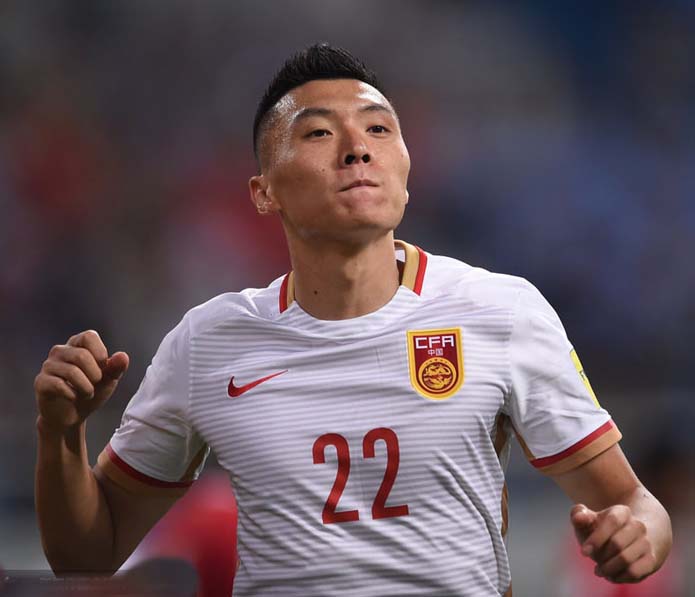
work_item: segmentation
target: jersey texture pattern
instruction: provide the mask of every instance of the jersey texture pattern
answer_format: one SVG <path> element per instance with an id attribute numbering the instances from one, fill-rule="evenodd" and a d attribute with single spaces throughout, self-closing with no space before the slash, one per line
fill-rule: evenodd
<path id="1" fill-rule="evenodd" d="M 373 313 L 347 320 L 325 321 L 312 318 L 294 299 L 292 272 L 264 288 L 224 294 L 190 311 L 164 339 L 109 444 L 99 457 L 98 466 L 116 483 L 137 492 L 184 492 L 198 475 L 210 448 L 228 473 L 238 502 L 238 551 L 240 560 L 234 595 L 467 596 L 504 595 L 511 583 L 506 547 L 506 491 L 504 479 L 511 435 L 515 433 L 532 465 L 545 473 L 567 472 L 607 449 L 622 437 L 608 414 L 598 403 L 556 313 L 533 285 L 518 277 L 496 274 L 396 241 L 396 258 L 403 262 L 400 288 L 388 304 Z"/>

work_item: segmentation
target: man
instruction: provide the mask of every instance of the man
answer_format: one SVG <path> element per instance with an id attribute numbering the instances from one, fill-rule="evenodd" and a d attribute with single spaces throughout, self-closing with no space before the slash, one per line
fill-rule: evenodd
<path id="1" fill-rule="evenodd" d="M 46 555 L 55 571 L 116 570 L 155 522 L 196 477 L 210 447 L 229 474 L 237 499 L 239 564 L 235 595 L 511 595 L 511 581 L 505 546 L 506 512 L 504 477 L 510 431 L 515 431 L 533 465 L 551 476 L 576 504 L 570 516 L 585 554 L 597 562 L 596 573 L 616 582 L 634 582 L 654 572 L 666 558 L 671 542 L 670 519 L 661 505 L 638 481 L 617 444 L 621 436 L 605 410 L 600 407 L 556 314 L 533 286 L 521 278 L 494 274 L 393 239 L 408 199 L 409 158 L 396 113 L 371 72 L 347 52 L 321 44 L 293 56 L 273 80 L 258 108 L 253 139 L 261 173 L 249 181 L 251 197 L 258 211 L 282 218 L 293 270 L 267 287 L 222 295 L 190 311 L 162 343 L 110 443 L 90 470 L 85 443 L 85 419 L 109 397 L 129 364 L 125 352 L 110 354 L 95 331 L 82 332 L 51 351 L 36 380 L 39 441 L 36 487 L 38 513 Z"/>

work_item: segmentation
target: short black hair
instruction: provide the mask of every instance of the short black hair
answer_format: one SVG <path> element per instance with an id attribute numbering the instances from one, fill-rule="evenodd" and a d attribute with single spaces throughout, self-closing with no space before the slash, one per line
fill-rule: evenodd
<path id="1" fill-rule="evenodd" d="M 258 159 L 258 147 L 260 133 L 269 111 L 276 105 L 279 100 L 292 90 L 308 82 L 319 79 L 356 79 L 372 86 L 386 96 L 374 72 L 347 50 L 324 43 L 320 43 L 308 47 L 296 53 L 287 60 L 271 81 L 258 105 L 253 126 L 253 143 L 254 153 Z"/>

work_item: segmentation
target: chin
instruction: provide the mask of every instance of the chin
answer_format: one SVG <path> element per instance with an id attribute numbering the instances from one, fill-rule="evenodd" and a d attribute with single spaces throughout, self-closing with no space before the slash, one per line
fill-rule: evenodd
<path id="1" fill-rule="evenodd" d="M 378 218 L 355 215 L 346 221 L 337 222 L 327 230 L 315 235 L 325 239 L 352 245 L 364 245 L 382 238 L 386 235 L 392 233 L 400 222 L 400 218 Z"/>
<path id="2" fill-rule="evenodd" d="M 312 224 L 301 227 L 293 227 L 295 231 L 294 235 L 305 241 L 316 242 L 344 242 L 350 244 L 363 244 L 376 240 L 393 231 L 400 223 L 404 213 L 405 205 L 396 206 L 363 202 L 361 204 L 343 205 L 344 209 L 337 210 L 332 213 L 318 213 L 313 217 L 305 218 Z"/>

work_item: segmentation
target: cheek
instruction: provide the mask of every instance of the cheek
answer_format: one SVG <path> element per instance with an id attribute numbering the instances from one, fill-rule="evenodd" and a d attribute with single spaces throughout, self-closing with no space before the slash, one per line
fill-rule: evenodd
<path id="1" fill-rule="evenodd" d="M 402 142 L 401 145 L 401 155 L 404 166 L 406 173 L 409 172 L 410 166 L 410 164 L 411 166 L 409 153 L 406 146 L 404 142 Z"/>
<path id="2" fill-rule="evenodd" d="M 404 145 L 397 151 L 396 162 L 396 167 L 394 170 L 397 174 L 400 183 L 405 187 L 406 186 L 410 168 L 410 158 L 407 150 Z"/>
<path id="3" fill-rule="evenodd" d="M 295 161 L 281 165 L 277 168 L 271 180 L 272 195 L 278 202 L 285 212 L 310 211 L 324 203 L 321 199 L 330 185 L 328 181 L 329 173 L 327 167 L 301 161 Z"/>
<path id="4" fill-rule="evenodd" d="M 323 177 L 327 169 L 325 165 L 322 161 L 323 156 L 315 152 L 286 148 L 276 162 L 276 169 L 278 182 L 293 184 L 299 183 L 312 184 Z"/>
<path id="5" fill-rule="evenodd" d="M 317 165 L 305 164 L 295 164 L 288 168 L 283 177 L 283 182 L 287 191 L 295 194 L 299 194 L 303 195 L 310 194 L 326 186 L 326 169 Z"/>

